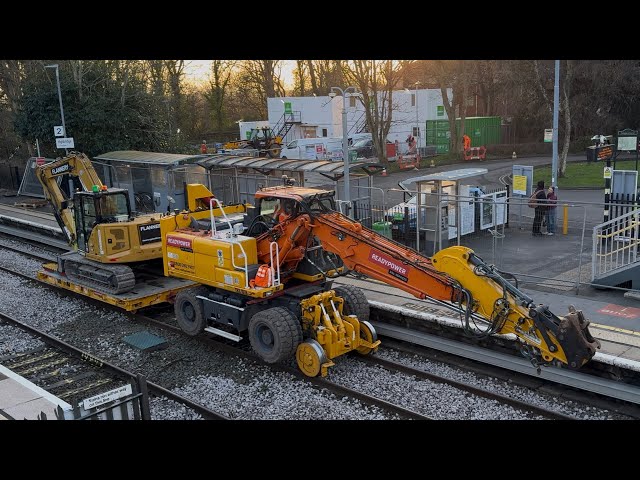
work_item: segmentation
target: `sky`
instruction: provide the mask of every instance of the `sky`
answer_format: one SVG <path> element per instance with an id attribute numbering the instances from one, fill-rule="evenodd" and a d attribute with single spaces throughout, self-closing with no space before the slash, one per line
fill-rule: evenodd
<path id="1" fill-rule="evenodd" d="M 197 83 L 202 83 L 207 79 L 210 71 L 211 60 L 185 60 L 185 73 L 188 80 Z M 294 60 L 286 60 L 283 62 L 281 74 L 286 88 L 291 88 L 293 85 L 293 71 L 296 65 Z"/>

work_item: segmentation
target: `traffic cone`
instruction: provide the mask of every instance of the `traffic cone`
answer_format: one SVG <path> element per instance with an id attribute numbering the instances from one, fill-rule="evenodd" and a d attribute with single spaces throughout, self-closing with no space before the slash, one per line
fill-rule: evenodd
<path id="1" fill-rule="evenodd" d="M 516 159 L 517 158 L 516 153 L 514 150 L 512 154 L 512 159 Z"/>
<path id="2" fill-rule="evenodd" d="M 387 176 L 387 171 L 385 167 L 382 171 L 382 176 Z"/>

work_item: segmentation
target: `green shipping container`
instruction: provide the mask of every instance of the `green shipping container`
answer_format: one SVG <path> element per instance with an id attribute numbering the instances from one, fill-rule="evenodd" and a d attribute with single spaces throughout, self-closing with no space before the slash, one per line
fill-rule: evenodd
<path id="1" fill-rule="evenodd" d="M 465 118 L 465 132 L 471 139 L 471 147 L 488 146 L 502 143 L 501 138 L 501 117 L 495 116 L 493 117 L 469 117 Z M 436 145 L 436 149 L 438 153 L 446 153 L 449 149 L 449 122 L 445 120 L 428 120 L 426 123 L 427 137 L 427 145 Z M 456 122 L 458 130 L 460 130 L 460 118 Z"/>
<path id="2" fill-rule="evenodd" d="M 471 147 L 489 146 L 502 143 L 501 138 L 501 117 L 497 116 L 492 117 L 469 117 L 465 119 L 465 132 L 471 139 Z M 460 119 L 456 119 L 458 130 L 460 127 Z"/>
<path id="3" fill-rule="evenodd" d="M 436 149 L 437 153 L 447 153 L 449 150 L 449 143 L 450 139 L 449 124 L 448 120 L 428 120 L 426 127 L 426 135 L 427 145 L 436 145 Z"/>

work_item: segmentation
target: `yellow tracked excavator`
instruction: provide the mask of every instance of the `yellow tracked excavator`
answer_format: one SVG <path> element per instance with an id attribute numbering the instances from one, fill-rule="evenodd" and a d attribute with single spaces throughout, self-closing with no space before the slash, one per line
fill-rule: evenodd
<path id="1" fill-rule="evenodd" d="M 160 213 L 133 215 L 127 189 L 109 188 L 102 183 L 89 158 L 81 152 L 72 152 L 65 157 L 54 162 L 37 167 L 37 176 L 44 189 L 45 196 L 53 208 L 53 212 L 73 251 L 60 255 L 58 259 L 58 271 L 75 284 L 99 289 L 110 294 L 118 294 L 130 291 L 136 283 L 132 265 L 159 259 L 163 256 L 160 233 Z M 187 192 L 191 208 L 198 209 L 199 194 L 213 196 L 206 188 L 198 190 L 194 184 Z M 69 196 L 60 186 L 60 178 L 68 174 L 79 189 Z"/>

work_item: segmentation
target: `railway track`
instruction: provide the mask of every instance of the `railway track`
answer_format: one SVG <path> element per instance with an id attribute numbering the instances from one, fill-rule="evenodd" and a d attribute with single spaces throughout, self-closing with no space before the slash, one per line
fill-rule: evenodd
<path id="1" fill-rule="evenodd" d="M 547 419 L 560 420 L 574 420 L 575 417 L 558 412 L 530 403 L 503 395 L 499 393 L 489 391 L 472 384 L 463 382 L 405 365 L 401 363 L 384 358 L 373 356 L 369 356 L 358 359 L 367 364 L 379 366 L 391 372 L 400 372 L 421 379 L 449 385 L 457 389 L 465 391 L 480 397 L 496 401 Z"/>
<path id="2" fill-rule="evenodd" d="M 360 361 L 381 367 L 388 371 L 400 372 L 406 375 L 410 375 L 418 379 L 433 381 L 446 384 L 484 398 L 489 398 L 529 413 L 535 415 L 539 415 L 544 418 L 571 418 L 570 416 L 562 414 L 530 404 L 513 400 L 470 385 L 448 380 L 444 377 L 439 377 L 417 369 L 413 369 L 399 364 L 374 357 L 363 357 Z M 432 418 L 427 414 L 421 413 L 395 404 L 385 399 L 359 392 L 352 388 L 342 385 L 338 385 L 326 379 L 320 378 L 310 379 L 302 374 L 298 369 L 292 366 L 271 366 L 275 370 L 286 372 L 319 388 L 324 388 L 331 391 L 340 396 L 345 397 L 355 398 L 367 404 L 376 406 L 386 411 L 397 415 L 401 418 L 425 419 Z M 221 351 L 246 358 L 250 360 L 263 363 L 258 357 L 252 353 L 246 343 L 241 349 L 236 345 L 230 345 L 208 336 L 203 335 L 196 338 Z M 178 327 L 150 317 L 138 314 L 132 316 L 137 320 L 183 334 Z M 1 270 L 31 281 L 39 282 L 30 275 L 4 267 L 0 267 Z M 39 260 L 50 261 L 50 258 L 33 253 L 26 253 L 17 248 L 12 250 Z"/>
<path id="3" fill-rule="evenodd" d="M 70 404 L 75 405 L 84 399 L 122 385 L 123 381 L 127 382 L 138 378 L 138 374 L 123 369 L 14 318 L 0 312 L 0 321 L 17 327 L 43 342 L 43 346 L 24 352 L 7 355 L 0 357 L 1 364 L 35 384 Z M 188 407 L 206 419 L 228 420 L 228 417 L 196 403 L 161 386 L 147 381 L 147 386 L 151 394 L 164 397 Z"/>
<path id="4" fill-rule="evenodd" d="M 321 378 L 310 379 L 302 374 L 296 367 L 278 366 L 271 366 L 273 370 L 287 373 L 318 388 L 327 390 L 341 397 L 346 397 L 356 399 L 367 405 L 375 406 L 400 418 L 426 420 L 431 418 L 427 415 L 421 414 L 372 396 L 364 394 L 346 386 L 337 385 Z M 246 348 L 239 348 L 224 344 L 206 336 L 202 336 L 197 339 L 220 351 L 236 355 L 262 364 L 260 359 Z M 184 335 L 182 331 L 176 326 L 138 314 L 129 314 L 132 320 L 155 326 Z M 48 288 L 52 287 L 23 272 L 18 272 L 0 265 L 0 270 L 17 276 L 23 279 L 35 282 Z M 150 384 L 150 391 L 156 388 L 163 388 L 158 385 Z M 183 400 L 174 399 L 180 403 L 184 403 L 185 397 L 177 396 Z M 208 412 L 204 417 L 211 418 L 212 413 Z M 31 258 L 38 255 L 30 254 Z M 128 375 L 123 370 L 121 374 Z M 167 389 L 162 391 L 171 393 Z M 58 340 L 51 337 L 54 341 Z"/>

